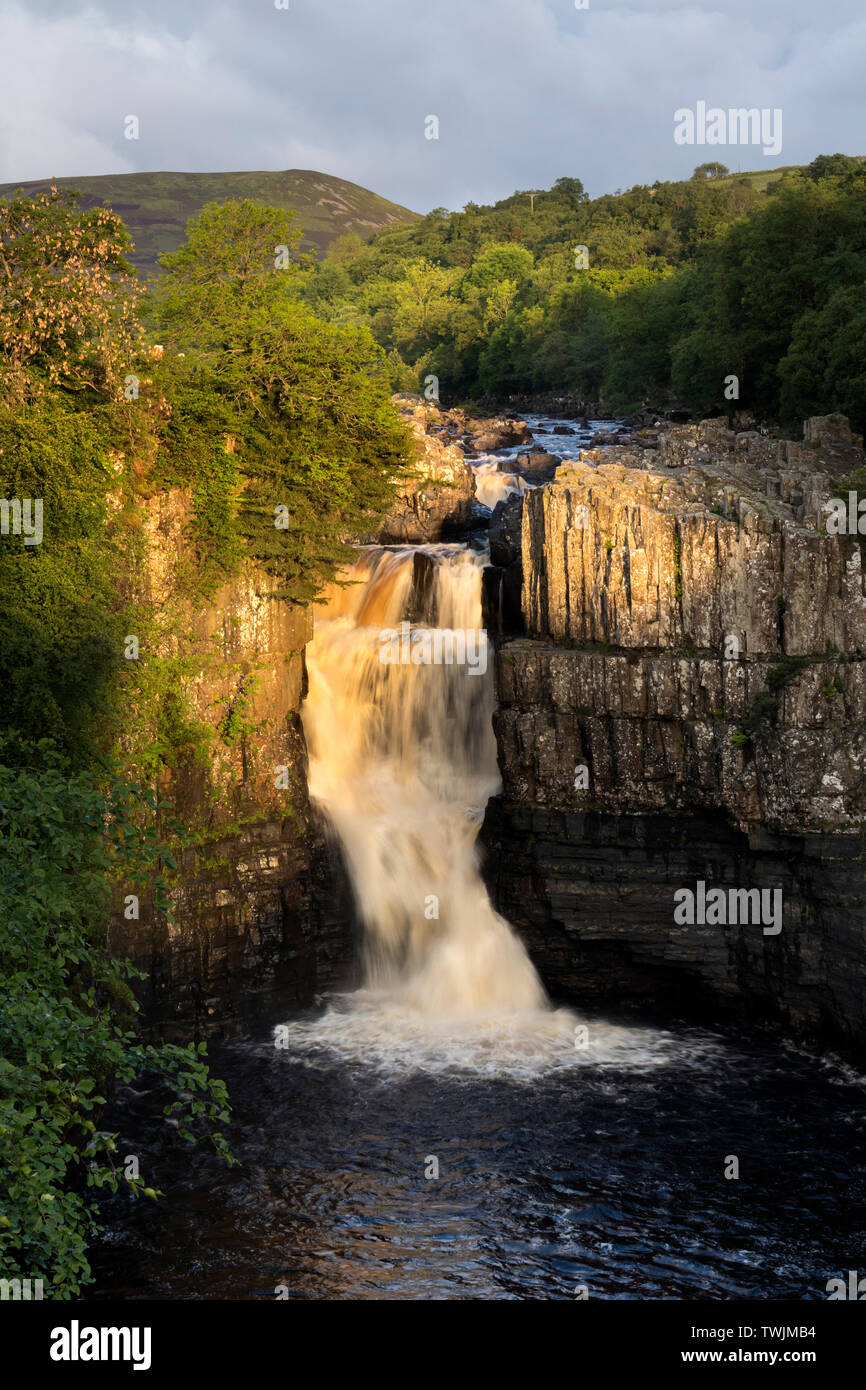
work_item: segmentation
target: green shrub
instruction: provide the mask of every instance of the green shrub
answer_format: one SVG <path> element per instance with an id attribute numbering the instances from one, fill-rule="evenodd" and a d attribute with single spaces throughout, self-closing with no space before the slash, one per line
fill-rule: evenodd
<path id="1" fill-rule="evenodd" d="M 137 1041 L 134 1026 L 136 1005 L 129 985 L 136 973 L 128 961 L 108 956 L 104 938 L 112 881 L 122 872 L 123 882 L 140 888 L 148 882 L 166 907 L 164 871 L 174 866 L 153 832 L 154 799 L 115 775 L 100 789 L 86 772 L 74 773 L 46 741 L 35 747 L 7 737 L 0 741 L 0 1039 L 0 1277 L 41 1277 L 54 1298 L 76 1298 L 89 1276 L 87 1245 L 97 1228 L 93 1188 L 127 1186 L 136 1195 L 157 1195 L 143 1177 L 126 1177 L 116 1163 L 116 1137 L 99 1124 L 108 1091 L 116 1079 L 127 1081 L 151 1071 L 167 1082 L 176 1096 L 166 1108 L 189 1141 L 204 1133 L 228 1162 L 232 1161 L 219 1126 L 229 1119 L 224 1084 L 209 1077 L 203 1044 L 150 1046 Z"/>

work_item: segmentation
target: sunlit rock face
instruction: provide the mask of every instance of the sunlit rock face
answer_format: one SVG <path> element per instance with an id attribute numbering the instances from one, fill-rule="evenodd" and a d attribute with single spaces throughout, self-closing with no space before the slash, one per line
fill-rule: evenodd
<path id="1" fill-rule="evenodd" d="M 375 534 L 360 539 L 381 544 L 430 544 L 463 535 L 477 524 L 486 525 L 499 499 L 523 490 L 528 482 L 552 476 L 557 459 L 537 449 L 510 462 L 515 474 L 510 480 L 502 473 L 502 461 L 491 452 L 531 443 L 533 437 L 525 421 L 510 417 L 472 418 L 459 408 L 443 410 L 435 402 L 411 395 L 396 395 L 393 402 L 413 433 L 417 451 L 412 470 L 397 485 L 395 503 Z"/>
<path id="2" fill-rule="evenodd" d="M 658 452 L 618 448 L 583 451 L 581 460 L 560 465 L 553 485 L 528 495 L 523 514 L 524 612 L 529 633 L 580 642 L 606 642 L 625 649 L 668 648 L 684 643 L 720 652 L 727 637 L 736 637 L 742 658 L 825 653 L 829 642 L 843 652 L 866 649 L 866 593 L 858 538 L 827 534 L 824 508 L 832 495 L 830 473 L 814 471 L 819 450 L 751 434 L 733 435 L 709 422 L 699 427 L 684 427 L 662 437 Z"/>
<path id="3" fill-rule="evenodd" d="M 394 505 L 375 536 L 363 538 L 385 544 L 417 544 L 435 542 L 457 534 L 466 529 L 474 516 L 476 491 L 474 474 L 458 441 L 465 431 L 465 418 L 461 412 L 441 412 L 435 404 L 410 396 L 397 396 L 395 404 L 414 435 L 417 455 L 413 470 L 398 484 Z"/>
<path id="4" fill-rule="evenodd" d="M 561 465 L 553 483 L 522 498 L 523 636 L 500 639 L 496 662 L 498 710 L 495 722 L 504 790 L 488 807 L 484 836 L 497 905 L 525 934 L 550 988 L 614 997 L 690 986 L 721 1002 L 778 1012 L 806 1031 L 824 1032 L 866 1051 L 866 854 L 861 836 L 866 820 L 866 600 L 859 536 L 827 531 L 828 506 L 846 475 L 864 464 L 863 447 L 840 416 L 807 422 L 803 444 L 727 429 L 723 421 L 667 429 L 647 449 L 636 443 L 584 451 L 580 460 Z M 783 930 L 772 938 L 752 924 L 678 925 L 673 917 L 673 892 L 699 879 L 727 887 L 780 886 L 785 905 Z"/>
<path id="5" fill-rule="evenodd" d="M 146 539 L 138 581 L 140 603 L 154 614 L 156 653 L 177 662 L 174 674 L 130 715 L 142 743 L 160 747 L 159 711 L 175 700 L 184 721 L 198 729 L 198 741 L 183 754 L 167 751 L 151 775 L 163 807 L 160 824 L 179 821 L 189 841 L 171 875 L 171 921 L 141 889 L 138 918 L 126 918 L 121 901 L 136 888 L 122 883 L 109 931 L 109 945 L 117 955 L 128 955 L 146 977 L 137 987 L 146 1029 L 180 1038 L 230 1033 L 273 1006 L 309 1001 L 315 992 L 350 975 L 354 953 L 351 895 L 323 820 L 310 803 L 307 788 L 307 755 L 299 711 L 306 688 L 305 647 L 313 632 L 313 612 L 273 598 L 274 581 L 249 563 L 207 601 L 184 597 L 180 584 L 188 558 L 189 493 L 175 488 L 147 502 Z"/>

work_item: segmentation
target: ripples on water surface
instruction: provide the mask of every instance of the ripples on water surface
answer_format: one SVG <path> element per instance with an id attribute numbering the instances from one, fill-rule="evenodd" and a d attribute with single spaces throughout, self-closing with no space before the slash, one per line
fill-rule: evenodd
<path id="1" fill-rule="evenodd" d="M 214 1050 L 215 1070 L 227 1079 L 235 1104 L 232 1144 L 242 1166 L 229 1172 L 201 1148 L 150 1149 L 147 1096 L 124 1109 L 121 1152 L 139 1152 L 146 1177 L 168 1191 L 158 1207 L 120 1197 L 108 1200 L 109 1237 L 95 1255 L 98 1297 L 273 1299 L 276 1285 L 287 1284 L 291 1297 L 333 1299 L 572 1298 L 579 1283 L 601 1299 L 824 1299 L 827 1278 L 866 1261 L 862 1078 L 766 1038 L 590 1023 L 591 1047 L 576 1055 L 569 1016 L 551 1016 L 550 1034 L 527 1049 L 517 1030 L 464 1026 L 464 1037 L 439 1037 L 369 1000 L 290 1024 L 287 1048 L 276 1049 L 272 1037 Z M 740 1179 L 723 1179 L 726 1155 L 739 1156 Z M 439 1180 L 424 1179 L 428 1156 L 439 1158 Z"/>

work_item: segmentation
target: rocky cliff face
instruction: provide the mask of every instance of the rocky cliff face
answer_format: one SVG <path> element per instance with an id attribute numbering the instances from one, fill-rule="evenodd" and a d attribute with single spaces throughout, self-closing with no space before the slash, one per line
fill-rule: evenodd
<path id="1" fill-rule="evenodd" d="M 130 714 L 139 727 L 136 747 L 149 746 L 155 781 L 166 808 L 160 820 L 163 836 L 175 817 L 185 829 L 191 844 L 180 852 L 171 890 L 173 921 L 142 896 L 139 919 L 128 920 L 120 905 L 111 925 L 110 944 L 148 974 L 140 996 L 150 1026 L 172 1037 L 226 1033 L 277 1003 L 309 1001 L 315 991 L 348 975 L 353 955 L 350 895 L 324 826 L 307 796 L 305 746 L 298 712 L 305 688 L 304 646 L 312 634 L 313 612 L 271 598 L 272 581 L 249 566 L 206 602 L 184 597 L 178 585 L 186 551 L 191 499 L 179 489 L 153 500 L 148 509 L 141 598 L 154 615 L 153 633 L 142 642 L 141 661 L 152 665 L 153 685 L 145 670 L 141 709 Z M 123 898 L 133 887 L 121 884 Z"/>
<path id="2" fill-rule="evenodd" d="M 413 396 L 400 396 L 395 399 L 401 414 L 410 426 L 418 447 L 418 459 L 413 473 L 400 483 L 393 507 L 374 538 L 381 544 L 416 544 L 438 541 L 465 531 L 473 522 L 476 512 L 474 475 L 459 441 L 467 429 L 463 412 L 441 412 L 437 406 Z"/>
<path id="3" fill-rule="evenodd" d="M 843 420 L 809 421 L 803 443 L 772 440 L 709 421 L 615 448 L 584 451 L 580 462 L 561 465 L 552 484 L 525 495 L 522 520 L 522 611 L 526 635 L 501 640 L 497 656 L 498 738 L 504 790 L 489 809 L 484 833 L 497 905 L 525 934 L 552 989 L 608 998 L 635 992 L 681 991 L 784 1016 L 803 1031 L 822 1032 L 866 1052 L 866 701 L 866 591 L 858 536 L 828 534 L 826 504 L 842 479 L 865 460 Z M 782 891 L 782 931 L 766 935 L 760 922 L 681 924 L 674 919 L 675 893 L 697 885 Z"/>

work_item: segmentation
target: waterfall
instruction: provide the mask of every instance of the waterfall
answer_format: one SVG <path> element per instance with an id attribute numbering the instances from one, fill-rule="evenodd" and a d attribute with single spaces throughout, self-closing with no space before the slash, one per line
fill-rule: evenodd
<path id="1" fill-rule="evenodd" d="M 445 544 L 398 548 L 367 547 L 325 595 L 308 652 L 309 689 L 302 713 L 310 757 L 309 788 L 339 838 L 363 926 L 364 985 L 353 994 L 340 996 L 319 1019 L 282 1026 L 297 1051 L 325 1049 L 390 1068 L 467 1069 L 524 1078 L 584 1061 L 612 1047 L 646 1059 L 641 1033 L 599 1024 L 582 1052 L 575 1043 L 578 1021 L 570 1011 L 552 1008 L 522 943 L 494 909 L 480 875 L 476 839 L 487 800 L 500 786 L 492 721 L 494 693 L 481 607 L 481 575 L 485 557 L 465 546 Z"/>
<path id="2" fill-rule="evenodd" d="M 354 586 L 335 595 L 318 624 L 309 652 L 309 693 L 303 716 L 310 753 L 310 792 L 326 810 L 342 844 L 364 928 L 366 984 L 424 1013 L 442 1016 L 544 1008 L 545 994 L 521 943 L 491 905 L 478 871 L 475 843 L 484 805 L 499 783 L 492 723 L 492 677 L 481 620 L 481 556 L 463 548 L 427 547 L 424 555 L 433 571 L 419 608 L 416 550 L 366 550 L 353 569 Z M 428 623 L 432 616 L 443 639 L 440 665 L 435 659 Z M 476 655 L 475 666 L 456 660 L 461 650 Z M 410 626 L 406 616 L 414 611 L 421 620 Z"/>
<path id="3" fill-rule="evenodd" d="M 481 456 L 473 469 L 475 475 L 477 499 L 492 510 L 498 502 L 516 494 L 519 495 L 528 490 L 529 485 L 519 473 L 509 473 L 501 470 L 499 457 L 495 456 Z"/>

